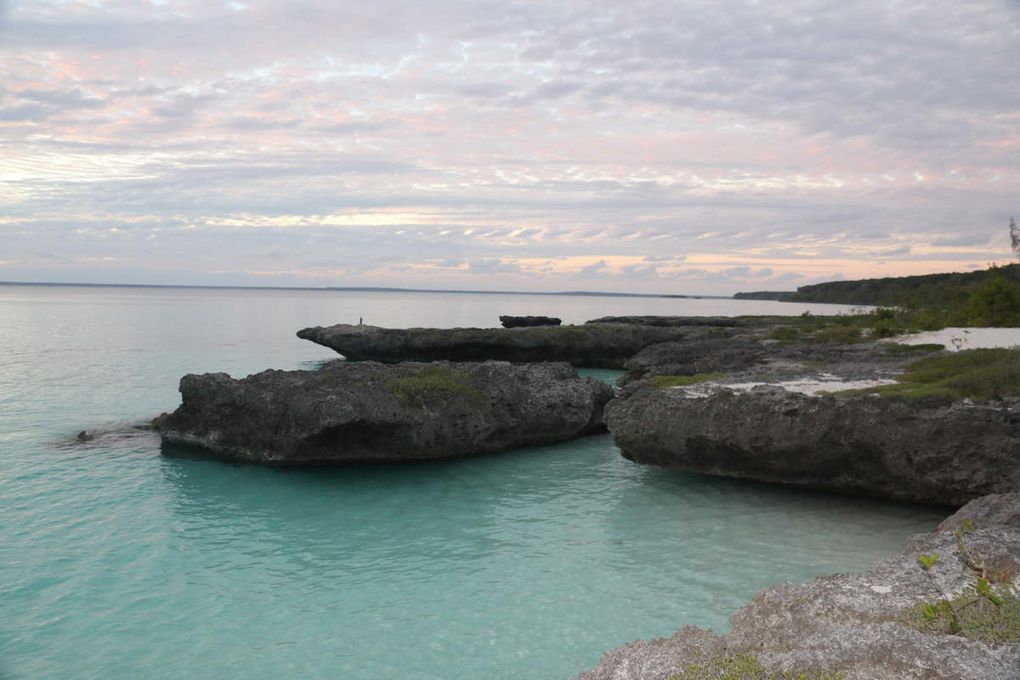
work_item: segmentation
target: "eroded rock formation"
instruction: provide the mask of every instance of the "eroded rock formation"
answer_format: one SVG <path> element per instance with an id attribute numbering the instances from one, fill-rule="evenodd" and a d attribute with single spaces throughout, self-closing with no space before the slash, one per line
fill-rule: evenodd
<path id="1" fill-rule="evenodd" d="M 971 592 L 978 574 L 968 562 L 1003 564 L 1004 582 L 995 587 L 1020 587 L 1020 528 L 1015 523 L 1020 493 L 978 500 L 957 512 L 957 525 L 965 516 L 974 529 L 962 538 L 946 530 L 912 538 L 902 554 L 882 562 L 862 574 L 825 576 L 803 584 L 786 584 L 761 591 L 731 618 L 731 632 L 722 637 L 688 625 L 671 637 L 631 643 L 607 653 L 592 671 L 581 674 L 576 680 L 665 680 L 682 677 L 679 669 L 720 656 L 745 654 L 755 656 L 762 666 L 774 672 L 839 672 L 848 680 L 1020 680 L 1020 645 L 1014 642 L 987 642 L 971 637 L 924 631 L 914 624 L 917 607 L 939 601 L 943 596 Z M 928 575 L 918 562 L 920 555 L 939 555 L 938 564 Z M 1004 516 L 1014 518 L 1005 524 L 1001 523 Z"/>
<path id="2" fill-rule="evenodd" d="M 470 361 L 497 360 L 519 362 L 564 361 L 576 366 L 619 368 L 632 356 L 648 345 L 682 338 L 690 331 L 685 328 L 645 326 L 629 324 L 593 324 L 546 327 L 479 329 L 472 328 L 438 329 L 421 328 L 392 329 L 363 325 L 340 324 L 335 326 L 306 328 L 298 332 L 299 337 L 333 349 L 352 361 L 369 360 L 393 363 L 404 361 Z"/>
<path id="3" fill-rule="evenodd" d="M 1020 404 L 1015 399 L 978 403 L 962 400 L 949 402 L 903 401 L 860 392 L 811 397 L 767 385 L 738 393 L 721 386 L 661 388 L 647 381 L 629 389 L 627 396 L 613 401 L 607 409 L 607 424 L 624 456 L 634 461 L 696 472 L 903 500 L 960 505 L 980 495 L 1020 489 Z"/>
<path id="4" fill-rule="evenodd" d="M 602 411 L 613 390 L 601 381 L 579 378 L 567 364 L 514 365 L 502 362 L 385 365 L 372 362 L 347 363 L 337 360 L 316 371 L 266 371 L 238 380 L 224 373 L 185 376 L 180 383 L 183 404 L 173 413 L 161 415 L 153 424 L 166 443 L 199 446 L 221 457 L 270 464 L 296 464 L 420 460 L 456 457 L 561 441 L 603 430 Z"/>

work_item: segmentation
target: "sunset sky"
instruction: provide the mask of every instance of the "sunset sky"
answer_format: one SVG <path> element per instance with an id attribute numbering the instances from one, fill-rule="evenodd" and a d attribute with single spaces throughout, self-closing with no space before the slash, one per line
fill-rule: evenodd
<path id="1" fill-rule="evenodd" d="M 470 289 L 575 290 L 726 294 L 741 290 L 784 289 L 823 280 L 971 269 L 1009 260 L 1008 216 L 1020 213 L 1020 0 L 701 1 L 286 0 L 0 0 L 0 281 L 33 281 L 269 285 L 365 285 Z"/>

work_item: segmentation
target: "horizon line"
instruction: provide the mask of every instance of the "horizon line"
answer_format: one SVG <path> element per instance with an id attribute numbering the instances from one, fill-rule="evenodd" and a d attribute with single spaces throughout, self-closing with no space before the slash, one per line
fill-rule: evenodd
<path id="1" fill-rule="evenodd" d="M 241 285 L 190 284 L 104 283 L 0 281 L 0 286 L 76 287 L 125 288 L 158 288 L 195 289 L 322 291 L 373 292 L 430 293 L 453 294 L 514 295 L 555 296 L 668 298 L 679 299 L 734 299 L 734 294 L 728 295 L 619 292 L 576 290 L 572 291 L 529 291 L 413 288 L 378 286 L 263 286 Z"/>

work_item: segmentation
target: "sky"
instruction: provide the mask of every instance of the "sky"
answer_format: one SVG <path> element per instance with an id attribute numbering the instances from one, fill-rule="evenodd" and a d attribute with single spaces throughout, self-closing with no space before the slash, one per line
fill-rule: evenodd
<path id="1" fill-rule="evenodd" d="M 787 290 L 818 281 L 975 269 L 1010 260 L 1008 217 L 1020 214 L 1020 0 L 669 0 L 428 0 L 0 0 L 0 280 L 218 285 L 369 286 L 505 290 L 726 294 L 746 290 Z"/>

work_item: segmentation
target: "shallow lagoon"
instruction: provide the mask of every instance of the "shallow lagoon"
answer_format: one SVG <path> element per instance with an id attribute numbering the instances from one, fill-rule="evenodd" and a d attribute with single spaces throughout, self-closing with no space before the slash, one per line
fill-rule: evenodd
<path id="1" fill-rule="evenodd" d="M 685 622 L 725 630 L 727 616 L 763 585 L 865 566 L 898 550 L 909 533 L 930 529 L 944 514 L 937 509 L 862 501 L 647 468 L 622 460 L 608 436 L 474 459 L 428 464 L 278 471 L 160 454 L 158 438 L 125 427 L 177 406 L 176 381 L 183 373 L 221 370 L 240 376 L 264 368 L 312 367 L 332 354 L 292 335 L 301 326 L 356 320 L 389 325 L 493 325 L 499 313 L 555 314 L 571 321 L 618 313 L 801 313 L 778 303 L 684 300 L 329 292 L 0 287 L 0 603 L 0 678 L 458 678 L 564 678 L 592 666 L 604 650 L 635 638 L 668 634 Z M 84 446 L 73 441 L 77 430 L 103 426 L 110 431 Z"/>

